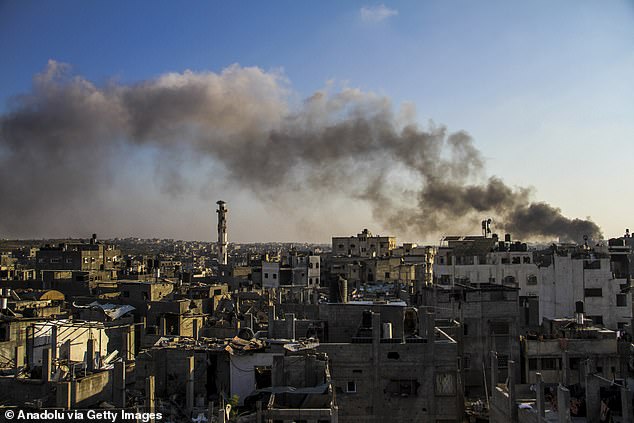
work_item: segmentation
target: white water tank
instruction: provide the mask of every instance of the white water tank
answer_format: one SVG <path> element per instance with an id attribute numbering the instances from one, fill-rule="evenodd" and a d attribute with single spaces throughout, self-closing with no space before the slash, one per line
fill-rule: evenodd
<path id="1" fill-rule="evenodd" d="M 383 334 L 382 338 L 385 339 L 392 339 L 393 336 L 392 331 L 392 322 L 382 323 L 382 330 Z"/>

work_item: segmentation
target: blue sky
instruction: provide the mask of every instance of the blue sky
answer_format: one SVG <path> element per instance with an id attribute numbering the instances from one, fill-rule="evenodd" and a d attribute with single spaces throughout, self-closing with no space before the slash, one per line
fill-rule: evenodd
<path id="1" fill-rule="evenodd" d="M 218 72 L 234 63 L 283 72 L 298 100 L 333 82 L 389 96 L 396 106 L 406 101 L 415 104 L 419 122 L 431 120 L 455 130 L 466 129 L 487 159 L 487 173 L 497 175 L 512 185 L 535 187 L 535 197 L 559 206 L 568 217 L 592 217 L 609 236 L 619 235 L 629 224 L 629 211 L 634 205 L 629 189 L 633 174 L 634 134 L 634 2 L 558 1 L 484 1 L 359 2 L 315 1 L 233 2 L 99 1 L 8 1 L 0 1 L 0 111 L 6 111 L 13 96 L 30 91 L 33 76 L 44 69 L 49 58 L 72 65 L 74 72 L 100 85 L 112 80 L 127 84 L 182 70 Z M 360 216 L 370 222 L 365 225 L 384 232 L 391 228 L 376 228 L 364 207 L 356 206 L 354 217 L 343 218 L 331 231 L 356 232 Z M 257 232 L 257 239 L 302 239 L 297 229 L 285 230 L 281 221 Z M 257 206 L 259 217 L 244 211 L 233 216 L 251 228 L 276 214 Z M 202 226 L 182 235 L 175 230 L 156 234 L 180 238 L 206 238 L 196 235 L 208 230 Z M 319 230 L 306 238 L 323 242 L 330 236 Z M 236 234 L 235 240 L 247 241 L 254 233 L 245 230 Z M 248 194 L 235 194 L 238 204 L 248 204 Z"/>

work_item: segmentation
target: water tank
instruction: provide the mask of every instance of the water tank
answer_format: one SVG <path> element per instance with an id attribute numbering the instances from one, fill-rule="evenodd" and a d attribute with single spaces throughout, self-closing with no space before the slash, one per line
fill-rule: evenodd
<path id="1" fill-rule="evenodd" d="M 385 339 L 392 339 L 393 336 L 392 331 L 392 322 L 382 323 L 382 338 Z"/>
<path id="2" fill-rule="evenodd" d="M 365 328 L 371 328 L 372 326 L 372 312 L 369 310 L 364 310 L 362 316 L 362 327 Z"/>
<path id="3" fill-rule="evenodd" d="M 575 304 L 575 312 L 578 313 L 584 313 L 584 305 L 583 301 L 577 301 Z"/>
<path id="4" fill-rule="evenodd" d="M 348 303 L 348 295 L 347 280 L 339 276 L 331 278 L 330 282 L 329 293 L 330 303 Z"/>

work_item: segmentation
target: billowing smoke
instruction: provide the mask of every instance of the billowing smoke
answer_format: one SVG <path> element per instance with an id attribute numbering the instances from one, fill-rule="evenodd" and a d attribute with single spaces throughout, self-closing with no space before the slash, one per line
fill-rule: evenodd
<path id="1" fill-rule="evenodd" d="M 145 149 L 157 152 L 164 159 L 156 166 L 157 180 L 165 194 L 174 194 L 184 186 L 178 164 L 188 160 L 213 163 L 228 181 L 257 194 L 259 199 L 299 196 L 306 190 L 318 193 L 326 202 L 330 196 L 345 196 L 367 202 L 376 218 L 387 228 L 421 237 L 452 231 L 456 222 L 476 222 L 483 217 L 494 216 L 498 225 L 520 237 L 558 237 L 562 240 L 580 240 L 582 236 L 601 237 L 599 227 L 591 221 L 565 218 L 558 209 L 542 202 L 531 202 L 531 189 L 510 187 L 497 177 L 486 177 L 483 158 L 466 132 L 449 133 L 444 127 L 430 123 L 425 129 L 416 124 L 412 110 L 406 107 L 396 113 L 388 98 L 355 89 L 325 89 L 298 103 L 283 74 L 234 65 L 219 73 L 173 73 L 132 85 L 110 82 L 100 87 L 70 72 L 69 66 L 51 61 L 44 72 L 34 78 L 33 92 L 13 99 L 6 113 L 0 117 L 0 216 L 0 231 L 22 227 L 39 228 L 54 227 L 71 232 L 78 219 L 65 220 L 65 211 L 72 209 L 91 211 L 91 219 L 100 219 L 117 202 L 117 190 L 112 189 L 114 175 L 124 166 L 133 166 L 126 158 Z"/>

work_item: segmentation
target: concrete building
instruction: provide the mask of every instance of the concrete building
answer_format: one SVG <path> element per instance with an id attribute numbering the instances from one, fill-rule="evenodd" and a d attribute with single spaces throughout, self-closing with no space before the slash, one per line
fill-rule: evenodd
<path id="1" fill-rule="evenodd" d="M 611 251 L 605 246 L 594 247 L 571 245 L 558 245 L 542 251 L 528 251 L 526 244 L 512 241 L 508 233 L 501 242 L 496 236 L 446 237 L 438 250 L 434 265 L 434 281 L 436 285 L 448 289 L 457 284 L 496 284 L 519 288 L 520 303 L 523 310 L 520 323 L 524 329 L 536 329 L 544 318 L 573 318 L 576 301 L 583 301 L 586 308 L 586 315 L 596 323 L 614 330 L 631 328 L 632 316 L 632 296 L 630 288 L 629 267 L 623 267 L 628 263 L 630 251 L 624 242 L 620 249 L 615 240 Z"/>
<path id="2" fill-rule="evenodd" d="M 435 327 L 433 316 L 400 303 L 388 304 L 374 304 L 366 302 L 351 302 L 343 304 L 320 304 L 321 319 L 327 322 L 325 340 L 319 344 L 318 351 L 326 353 L 331 361 L 331 372 L 339 409 L 339 421 L 346 422 L 366 421 L 371 422 L 391 422 L 414 421 L 430 422 L 443 421 L 459 421 L 462 414 L 462 378 L 458 362 L 458 343 L 443 331 Z"/>
<path id="3" fill-rule="evenodd" d="M 481 285 L 455 285 L 450 289 L 431 287 L 425 288 L 421 304 L 435 310 L 438 318 L 460 322 L 460 332 L 455 338 L 460 343 L 465 397 L 485 397 L 486 380 L 484 375 L 489 375 L 491 371 L 489 356 L 489 351 L 498 351 L 499 377 L 502 381 L 508 377 L 508 362 L 512 360 L 518 363 L 520 359 L 519 328 L 519 315 L 518 288 L 492 284 Z M 517 367 L 515 376 L 519 379 L 520 373 Z"/>
<path id="4" fill-rule="evenodd" d="M 584 370 L 585 363 L 591 359 L 597 375 L 612 380 L 623 377 L 626 373 L 621 369 L 616 332 L 591 325 L 591 321 L 580 325 L 572 319 L 545 320 L 544 334 L 522 338 L 521 343 L 522 361 L 522 380 L 530 384 L 537 383 L 537 373 L 541 374 L 543 382 L 553 384 L 562 383 L 567 386 L 581 383 L 585 375 Z"/>
<path id="5" fill-rule="evenodd" d="M 98 242 L 94 234 L 89 243 L 63 243 L 56 246 L 45 246 L 40 248 L 36 253 L 36 270 L 40 273 L 45 270 L 60 270 L 88 272 L 93 279 L 102 280 L 116 279 L 117 266 L 121 253 L 114 246 Z"/>
<path id="6" fill-rule="evenodd" d="M 270 261 L 265 259 L 261 262 L 262 288 L 267 289 L 289 286 L 312 288 L 319 287 L 320 283 L 321 261 L 319 256 L 308 254 L 300 254 L 293 252 L 288 255 L 283 257 L 278 261 Z"/>
<path id="7" fill-rule="evenodd" d="M 362 257 L 366 258 L 371 257 L 379 257 L 389 255 L 390 251 L 396 248 L 396 237 L 373 236 L 369 229 L 365 229 L 355 236 L 345 237 L 332 237 L 332 250 L 334 255 L 345 256 Z"/>

